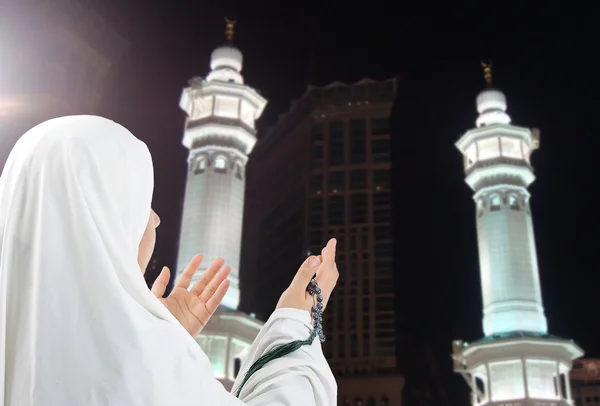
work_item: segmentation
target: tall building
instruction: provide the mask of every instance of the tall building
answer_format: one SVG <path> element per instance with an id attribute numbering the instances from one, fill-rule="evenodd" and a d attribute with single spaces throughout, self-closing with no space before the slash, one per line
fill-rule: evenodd
<path id="1" fill-rule="evenodd" d="M 572 389 L 572 395 L 575 406 L 595 406 L 600 405 L 600 359 L 584 358 L 573 361 L 573 368 L 570 373 L 570 378 Z"/>
<path id="2" fill-rule="evenodd" d="M 29 1 L 6 1 L 0 7 L 0 53 L 3 57 L 0 70 L 0 171 L 14 143 L 23 132 L 41 122 L 53 117 L 74 114 L 98 114 L 103 93 L 117 62 L 128 47 L 128 43 L 114 29 L 94 8 L 91 2 L 73 0 Z"/>
<path id="3" fill-rule="evenodd" d="M 340 405 L 400 405 L 403 378 L 396 374 L 395 317 L 392 247 L 390 159 L 390 116 L 396 93 L 396 79 L 378 81 L 364 79 L 351 85 L 336 82 L 321 88 L 311 86 L 257 145 L 249 166 L 249 182 L 244 240 L 245 266 L 254 268 L 244 274 L 253 279 L 252 291 L 268 297 L 266 303 L 257 303 L 259 313 L 268 315 L 302 261 L 309 254 L 319 254 L 328 237 L 338 238 L 337 262 L 340 272 L 340 279 L 324 314 L 327 340 L 324 344 L 324 351 L 338 380 Z M 243 301 L 248 307 L 255 298 L 244 297 Z"/>
<path id="4" fill-rule="evenodd" d="M 213 317 L 197 339 L 211 361 L 215 375 L 228 389 L 232 385 L 240 365 L 262 325 L 259 320 L 237 311 L 240 293 L 239 270 L 245 187 L 245 167 L 256 140 L 255 120 L 260 117 L 267 101 L 253 89 L 245 84 L 241 74 L 243 58 L 241 51 L 232 44 L 234 22 L 227 21 L 227 44 L 214 49 L 211 58 L 211 71 L 205 79 L 193 78 L 182 92 L 180 106 L 187 114 L 182 144 L 189 149 L 187 180 L 185 194 L 177 266 L 177 275 L 181 273 L 191 258 L 200 251 L 204 254 L 205 260 L 193 279 L 192 285 L 215 258 L 223 256 L 232 269 L 230 276 L 231 285 L 219 311 Z"/>
<path id="5" fill-rule="evenodd" d="M 573 359 L 583 356 L 583 351 L 573 342 L 549 334 L 543 307 L 528 186 L 535 180 L 529 157 L 539 146 L 539 131 L 513 125 L 506 111 L 507 105 L 505 95 L 492 87 L 491 66 L 484 65 L 488 88 L 478 95 L 476 128 L 466 132 L 456 144 L 463 155 L 466 182 L 474 192 L 483 306 L 483 324 L 484 338 L 471 343 L 457 341 L 453 343 L 455 370 L 463 375 L 472 390 L 472 405 L 491 405 L 552 406 L 573 404 L 569 374 Z"/>

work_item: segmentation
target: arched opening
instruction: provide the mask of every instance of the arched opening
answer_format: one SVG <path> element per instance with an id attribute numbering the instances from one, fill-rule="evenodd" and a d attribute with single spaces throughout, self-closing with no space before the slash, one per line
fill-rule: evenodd
<path id="1" fill-rule="evenodd" d="M 389 399 L 385 396 L 384 395 L 381 399 L 380 406 L 389 406 Z"/>
<path id="2" fill-rule="evenodd" d="M 510 196 L 509 194 L 508 200 L 509 206 L 511 210 L 515 210 L 516 211 L 520 210 L 520 203 L 517 195 L 513 194 L 511 194 Z"/>
<path id="3" fill-rule="evenodd" d="M 375 398 L 371 396 L 371 397 L 368 398 L 367 402 L 367 406 L 377 406 L 377 404 Z"/>
<path id="4" fill-rule="evenodd" d="M 491 196 L 490 201 L 490 211 L 499 211 L 501 208 L 502 201 L 500 196 L 496 194 L 495 194 Z"/>
<path id="5" fill-rule="evenodd" d="M 196 175 L 204 172 L 206 168 L 206 158 L 204 157 L 197 157 L 192 168 L 193 168 L 193 174 Z"/>
<path id="6" fill-rule="evenodd" d="M 355 398 L 354 405 L 357 406 L 363 406 L 363 402 L 361 398 L 360 397 L 356 397 L 358 398 Z"/>
<path id="7" fill-rule="evenodd" d="M 236 162 L 235 167 L 235 177 L 238 179 L 242 180 L 243 178 L 243 168 L 241 163 L 240 162 Z"/>
<path id="8" fill-rule="evenodd" d="M 226 170 L 227 162 L 225 157 L 221 155 L 220 155 L 216 157 L 214 163 L 215 170 L 218 172 L 226 172 Z"/>

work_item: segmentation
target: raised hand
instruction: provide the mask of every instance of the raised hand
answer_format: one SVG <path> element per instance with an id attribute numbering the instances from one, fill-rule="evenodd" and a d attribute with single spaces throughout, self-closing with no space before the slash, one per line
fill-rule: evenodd
<path id="1" fill-rule="evenodd" d="M 310 311 L 314 303 L 313 297 L 309 295 L 306 290 L 309 283 L 316 273 L 316 280 L 323 296 L 323 306 L 325 308 L 339 277 L 339 273 L 335 262 L 336 246 L 336 239 L 330 239 L 320 256 L 311 256 L 302 264 L 289 287 L 284 292 L 280 298 L 276 308 L 295 308 Z"/>
<path id="2" fill-rule="evenodd" d="M 190 290 L 188 289 L 192 279 L 203 260 L 203 255 L 196 255 L 186 267 L 169 296 L 163 299 L 163 296 L 170 277 L 170 272 L 168 268 L 164 267 L 152 286 L 151 290 L 154 294 L 167 308 L 189 333 L 194 337 L 199 333 L 209 320 L 224 297 L 230 285 L 228 278 L 231 268 L 224 265 L 223 259 L 216 259 L 208 268 Z"/>

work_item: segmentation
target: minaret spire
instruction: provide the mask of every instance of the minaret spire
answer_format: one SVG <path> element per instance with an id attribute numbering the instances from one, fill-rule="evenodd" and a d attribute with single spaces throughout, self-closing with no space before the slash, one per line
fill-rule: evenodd
<path id="1" fill-rule="evenodd" d="M 486 83 L 486 87 L 489 89 L 493 88 L 492 71 L 492 64 L 490 60 L 488 63 L 481 61 L 481 65 L 484 71 L 484 76 Z"/>
<path id="2" fill-rule="evenodd" d="M 229 45 L 233 42 L 235 23 L 236 25 L 237 21 L 231 20 L 229 20 L 226 16 L 225 19 L 226 25 L 225 36 Z"/>

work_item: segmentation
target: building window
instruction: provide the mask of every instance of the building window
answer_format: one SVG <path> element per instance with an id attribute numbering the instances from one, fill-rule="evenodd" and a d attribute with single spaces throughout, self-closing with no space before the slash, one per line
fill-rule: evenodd
<path id="1" fill-rule="evenodd" d="M 368 398 L 367 402 L 367 406 L 377 406 L 375 398 L 371 396 L 371 397 Z"/>
<path id="2" fill-rule="evenodd" d="M 225 173 L 226 171 L 226 166 L 227 162 L 225 157 L 221 156 L 217 156 L 215 159 L 215 170 L 218 172 Z"/>
<path id="3" fill-rule="evenodd" d="M 311 148 L 311 168 L 315 169 L 322 168 L 323 164 L 323 148 L 321 144 L 317 144 L 319 145 L 312 145 Z"/>
<path id="4" fill-rule="evenodd" d="M 328 224 L 333 226 L 338 225 L 344 225 L 344 196 L 330 196 L 328 200 Z"/>
<path id="5" fill-rule="evenodd" d="M 366 157 L 366 119 L 354 119 L 350 121 L 349 138 L 350 136 L 350 163 L 361 163 L 365 161 Z"/>
<path id="6" fill-rule="evenodd" d="M 353 333 L 350 337 L 351 353 L 351 357 L 358 357 L 358 342 L 357 335 Z M 353 318 L 350 314 L 351 321 L 355 322 L 355 318 Z"/>
<path id="7" fill-rule="evenodd" d="M 393 265 L 392 260 L 391 258 L 387 259 L 381 259 L 377 258 L 376 257 L 374 266 L 375 268 L 375 274 L 379 276 L 382 276 L 393 275 Z"/>
<path id="8" fill-rule="evenodd" d="M 337 192 L 345 190 L 345 172 L 341 171 L 333 171 L 328 173 L 328 192 Z"/>
<path id="9" fill-rule="evenodd" d="M 368 198 L 367 194 L 352 194 L 350 197 L 350 219 L 352 224 L 363 223 L 367 223 L 368 207 Z"/>
<path id="10" fill-rule="evenodd" d="M 501 198 L 499 195 L 495 194 L 490 198 L 490 210 L 493 211 L 499 211 L 501 208 Z"/>
<path id="11" fill-rule="evenodd" d="M 375 280 L 375 294 L 378 295 L 386 295 L 390 294 L 390 295 L 394 293 L 394 284 L 392 279 L 390 278 L 378 278 L 376 279 Z"/>
<path id="12" fill-rule="evenodd" d="M 389 170 L 375 170 L 377 171 L 373 171 L 373 184 L 376 190 L 380 190 L 389 189 L 390 187 L 390 174 Z"/>
<path id="13" fill-rule="evenodd" d="M 511 194 L 508 198 L 509 206 L 511 210 L 519 211 L 520 210 L 520 206 L 518 196 Z"/>
<path id="14" fill-rule="evenodd" d="M 389 399 L 385 396 L 381 398 L 380 406 L 389 406 Z"/>
<path id="15" fill-rule="evenodd" d="M 378 224 L 381 223 L 388 223 L 392 221 L 391 214 L 391 209 L 389 208 L 382 208 L 374 207 L 373 212 L 373 222 Z"/>
<path id="16" fill-rule="evenodd" d="M 323 189 L 323 178 L 321 174 L 312 174 L 310 178 L 310 191 L 314 193 L 317 192 L 317 193 L 322 191 Z"/>
<path id="17" fill-rule="evenodd" d="M 373 118 L 371 121 L 371 134 L 374 135 L 383 135 L 390 134 L 390 122 L 389 118 L 385 117 L 383 118 Z"/>
<path id="18" fill-rule="evenodd" d="M 344 153 L 344 143 L 345 127 L 344 122 L 333 122 L 329 124 L 329 165 L 340 165 L 345 162 Z"/>
<path id="19" fill-rule="evenodd" d="M 312 198 L 310 203 L 309 226 L 312 229 L 321 229 L 323 226 L 323 199 L 319 197 L 317 198 Z M 322 241 L 319 239 L 318 243 L 314 245 L 320 245 Z"/>
<path id="20" fill-rule="evenodd" d="M 379 242 L 383 241 L 387 241 L 392 239 L 392 229 L 390 225 L 380 225 L 374 227 L 374 232 L 375 240 Z"/>
<path id="21" fill-rule="evenodd" d="M 367 187 L 367 170 L 354 170 L 350 172 L 350 190 L 365 190 Z"/>
<path id="22" fill-rule="evenodd" d="M 376 258 L 391 257 L 392 255 L 392 245 L 391 241 L 385 242 L 383 242 L 377 241 L 374 248 L 374 254 Z"/>
<path id="23" fill-rule="evenodd" d="M 312 126 L 310 135 L 311 137 L 311 141 L 314 142 L 319 142 L 323 140 L 323 124 L 316 124 Z"/>
<path id="24" fill-rule="evenodd" d="M 341 335 L 339 336 L 338 347 L 338 356 L 341 358 L 345 358 L 346 354 L 346 346 L 345 335 Z M 340 317 L 341 321 L 340 328 L 342 328 L 343 322 L 343 316 L 344 314 L 343 309 L 340 313 Z"/>
<path id="25" fill-rule="evenodd" d="M 378 139 L 373 139 L 371 142 L 371 153 L 373 162 L 390 162 L 390 153 L 391 147 L 389 138 L 382 139 L 380 138 Z"/>

